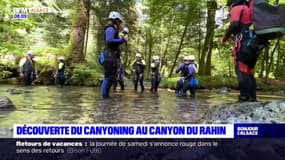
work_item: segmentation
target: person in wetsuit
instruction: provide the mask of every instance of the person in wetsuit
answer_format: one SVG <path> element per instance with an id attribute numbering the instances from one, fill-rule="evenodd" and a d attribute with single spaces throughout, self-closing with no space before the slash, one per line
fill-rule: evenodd
<path id="1" fill-rule="evenodd" d="M 179 96 L 183 96 L 186 95 L 186 88 L 188 85 L 187 81 L 188 79 L 187 80 L 189 73 L 189 61 L 188 56 L 185 56 L 183 59 L 184 62 L 180 64 L 179 65 L 175 72 L 177 73 L 181 72 L 181 76 L 179 80 L 177 81 L 175 93 Z"/>
<path id="2" fill-rule="evenodd" d="M 235 65 L 235 69 L 238 81 L 240 92 L 239 98 L 238 98 L 240 102 L 249 101 L 256 101 L 256 81 L 254 75 L 254 68 L 257 61 L 258 55 L 260 53 L 261 49 L 265 47 L 265 45 L 261 44 L 257 41 L 255 33 L 250 28 L 253 22 L 252 8 L 253 8 L 253 0 L 228 0 L 227 6 L 230 6 L 230 25 L 222 41 L 222 46 L 224 46 L 225 42 L 230 39 L 231 35 L 233 35 L 235 40 L 235 45 L 234 43 L 232 54 Z"/>
<path id="3" fill-rule="evenodd" d="M 110 90 L 117 77 L 118 65 L 120 62 L 120 58 L 121 54 L 120 45 L 127 41 L 128 39 L 128 34 L 125 34 L 121 37 L 119 37 L 119 31 L 122 27 L 123 19 L 122 15 L 118 12 L 114 11 L 111 11 L 109 15 L 109 20 L 110 20 L 109 24 L 105 27 L 105 41 L 106 47 L 103 53 L 104 53 L 104 61 L 102 65 L 103 65 L 104 69 L 104 79 L 103 81 L 101 91 L 102 89 L 102 97 L 105 98 L 109 98 L 110 96 Z"/>
<path id="4" fill-rule="evenodd" d="M 20 77 L 22 80 L 22 84 L 25 86 L 29 86 L 33 83 L 31 82 L 37 78 L 38 78 L 38 73 L 35 65 L 35 61 L 33 60 L 35 56 L 35 52 L 30 50 L 30 51 L 27 52 L 27 56 L 20 61 L 19 67 Z"/>
<path id="5" fill-rule="evenodd" d="M 66 79 L 65 76 L 65 58 L 62 56 L 61 56 L 58 58 L 57 71 L 55 75 L 55 82 L 56 86 L 60 86 L 59 87 L 64 85 Z"/>
<path id="6" fill-rule="evenodd" d="M 142 58 L 142 55 L 139 53 L 136 54 L 136 59 L 132 66 L 133 71 L 134 75 L 134 80 L 133 78 L 134 86 L 134 90 L 137 91 L 138 85 L 139 82 L 141 87 L 141 92 L 145 91 L 144 90 L 144 83 L 143 85 L 144 78 L 145 62 Z"/>
<path id="7" fill-rule="evenodd" d="M 122 90 L 124 90 L 124 82 L 125 72 L 124 68 L 122 64 L 120 64 L 118 68 L 117 75 L 117 76 L 114 83 L 113 87 L 113 91 L 114 89 L 115 91 L 118 84 L 119 83 L 121 91 Z"/>
<path id="8" fill-rule="evenodd" d="M 161 80 L 161 76 L 159 70 L 160 72 L 160 60 L 159 56 L 154 56 L 152 57 L 151 70 L 151 86 L 150 91 L 156 93 L 160 82 Z"/>

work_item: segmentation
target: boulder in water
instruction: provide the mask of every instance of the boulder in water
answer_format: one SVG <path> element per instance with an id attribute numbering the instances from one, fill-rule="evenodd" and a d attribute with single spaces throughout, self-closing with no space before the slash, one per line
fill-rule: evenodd
<path id="1" fill-rule="evenodd" d="M 10 93 L 11 94 L 21 94 L 21 91 L 14 89 L 7 89 L 6 91 Z"/>
<path id="2" fill-rule="evenodd" d="M 5 97 L 0 97 L 0 110 L 14 110 L 15 108 L 15 106 L 12 102 L 8 97 L 4 96 Z"/>

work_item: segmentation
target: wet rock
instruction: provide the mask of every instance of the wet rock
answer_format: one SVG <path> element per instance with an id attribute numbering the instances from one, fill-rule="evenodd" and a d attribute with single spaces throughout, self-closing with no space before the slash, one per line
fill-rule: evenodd
<path id="1" fill-rule="evenodd" d="M 223 88 L 217 89 L 216 93 L 219 94 L 228 94 L 229 90 L 228 88 L 224 87 Z"/>
<path id="2" fill-rule="evenodd" d="M 280 100 L 282 101 L 262 102 L 250 102 L 242 103 L 226 104 L 224 105 L 211 107 L 211 110 L 206 113 L 203 118 L 213 122 L 214 123 L 248 123 L 273 123 L 273 122 L 277 123 L 284 122 L 285 120 L 285 100 Z"/>
<path id="3" fill-rule="evenodd" d="M 0 110 L 14 110 L 15 108 L 14 104 L 12 102 L 9 98 L 4 96 L 5 97 L 0 97 Z"/>
<path id="4" fill-rule="evenodd" d="M 11 94 L 21 94 L 23 92 L 15 89 L 8 89 L 5 91 Z"/>

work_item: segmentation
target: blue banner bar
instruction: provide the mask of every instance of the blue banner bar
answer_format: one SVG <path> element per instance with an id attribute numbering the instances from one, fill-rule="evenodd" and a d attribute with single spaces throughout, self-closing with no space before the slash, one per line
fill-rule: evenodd
<path id="1" fill-rule="evenodd" d="M 234 138 L 285 138 L 285 124 L 234 124 Z"/>

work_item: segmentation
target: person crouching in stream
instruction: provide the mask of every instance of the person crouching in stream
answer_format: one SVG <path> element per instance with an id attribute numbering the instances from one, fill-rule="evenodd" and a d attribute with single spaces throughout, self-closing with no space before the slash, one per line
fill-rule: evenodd
<path id="1" fill-rule="evenodd" d="M 193 64 L 190 65 L 190 62 L 193 61 L 193 57 L 191 56 L 185 56 L 183 60 L 184 60 L 184 63 L 180 64 L 178 68 L 176 69 L 176 73 L 177 73 L 181 72 L 181 76 L 179 80 L 177 81 L 176 90 L 175 92 L 177 96 L 186 96 L 186 92 L 189 88 L 189 81 L 195 74 L 196 70 L 193 66 L 195 65 Z M 192 92 L 190 91 L 193 97 L 193 93 L 194 89 L 192 87 Z"/>

